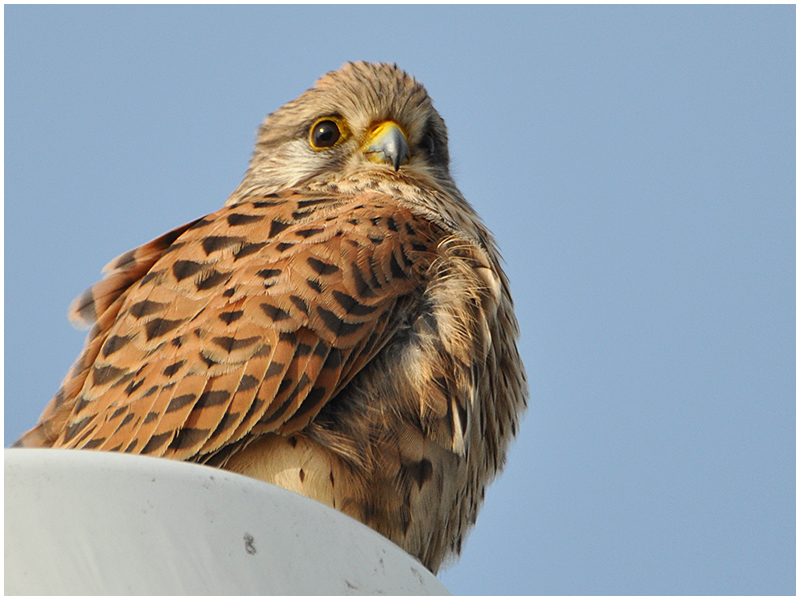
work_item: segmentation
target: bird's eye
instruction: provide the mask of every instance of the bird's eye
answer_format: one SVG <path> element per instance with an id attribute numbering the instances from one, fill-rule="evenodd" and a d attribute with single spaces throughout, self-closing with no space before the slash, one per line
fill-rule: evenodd
<path id="1" fill-rule="evenodd" d="M 434 155 L 436 148 L 434 137 L 431 133 L 427 133 L 422 139 L 420 143 L 421 149 L 431 157 Z"/>
<path id="2" fill-rule="evenodd" d="M 323 149 L 332 147 L 342 138 L 342 133 L 337 122 L 329 118 L 325 118 L 316 122 L 311 129 L 310 134 L 310 142 L 313 148 L 318 149 Z"/>

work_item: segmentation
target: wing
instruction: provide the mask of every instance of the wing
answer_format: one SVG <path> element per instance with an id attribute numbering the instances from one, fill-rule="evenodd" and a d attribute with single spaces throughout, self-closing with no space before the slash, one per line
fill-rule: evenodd
<path id="1" fill-rule="evenodd" d="M 419 305 L 442 232 L 433 224 L 392 203 L 387 197 L 371 192 L 343 198 L 290 193 L 259 198 L 223 209 L 176 230 L 110 263 L 108 275 L 74 303 L 73 317 L 96 322 L 85 349 L 29 439 L 51 439 L 54 446 L 120 451 L 188 459 L 211 453 L 252 433 L 290 433 L 305 427 L 329 399 L 336 395 L 403 325 L 408 325 Z"/>

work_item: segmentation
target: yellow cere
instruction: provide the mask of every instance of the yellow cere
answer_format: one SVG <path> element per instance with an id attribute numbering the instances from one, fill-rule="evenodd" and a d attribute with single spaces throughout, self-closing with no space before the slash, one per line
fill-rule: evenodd
<path id="1" fill-rule="evenodd" d="M 407 141 L 407 136 L 405 132 L 398 124 L 390 120 L 389 121 L 385 121 L 375 126 L 367 137 L 363 147 L 367 148 L 371 145 L 373 145 L 385 135 L 389 133 L 393 129 L 398 129 L 403 136 Z"/>

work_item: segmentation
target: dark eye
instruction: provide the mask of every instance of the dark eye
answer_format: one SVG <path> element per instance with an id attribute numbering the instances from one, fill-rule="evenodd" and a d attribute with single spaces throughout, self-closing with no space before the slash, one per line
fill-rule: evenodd
<path id="1" fill-rule="evenodd" d="M 421 149 L 430 157 L 434 155 L 436 148 L 434 137 L 431 133 L 426 133 L 424 137 L 421 139 L 420 144 Z"/>
<path id="2" fill-rule="evenodd" d="M 310 144 L 316 149 L 321 149 L 333 147 L 341 137 L 341 132 L 339 126 L 334 120 L 328 119 L 323 119 L 316 122 L 312 128 L 310 134 Z"/>

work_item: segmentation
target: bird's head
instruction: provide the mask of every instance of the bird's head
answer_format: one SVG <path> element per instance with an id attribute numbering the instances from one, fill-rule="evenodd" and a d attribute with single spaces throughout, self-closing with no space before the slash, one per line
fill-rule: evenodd
<path id="1" fill-rule="evenodd" d="M 314 87 L 268 116 L 260 128 L 254 154 L 247 175 L 239 188 L 239 192 L 274 192 L 300 185 L 319 183 L 334 183 L 358 176 L 395 181 L 415 182 L 428 181 L 450 182 L 447 130 L 424 86 L 394 64 L 349 63 L 319 79 Z"/>

